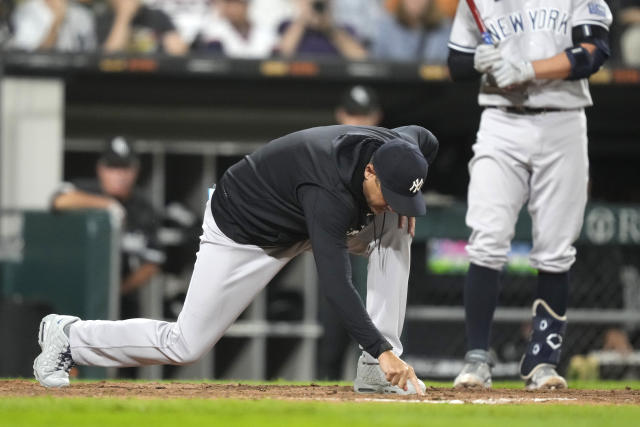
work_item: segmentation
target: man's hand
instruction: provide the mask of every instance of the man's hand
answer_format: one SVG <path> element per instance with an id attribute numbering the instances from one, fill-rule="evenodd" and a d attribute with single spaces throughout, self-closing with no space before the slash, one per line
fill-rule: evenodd
<path id="1" fill-rule="evenodd" d="M 507 60 L 501 60 L 493 66 L 490 73 L 494 78 L 498 87 L 505 88 L 530 81 L 536 77 L 534 68 L 531 62 L 524 60 L 520 60 L 512 62 Z"/>
<path id="2" fill-rule="evenodd" d="M 392 385 L 396 385 L 406 391 L 407 389 L 407 382 L 409 381 L 413 384 L 417 394 L 421 396 L 424 394 L 419 384 L 413 368 L 399 358 L 390 350 L 389 350 L 382 353 L 378 358 L 379 364 L 387 379 Z"/>
<path id="3" fill-rule="evenodd" d="M 476 50 L 474 56 L 474 66 L 475 70 L 483 74 L 489 72 L 496 63 L 503 59 L 500 51 L 496 45 L 483 44 L 476 47 Z"/>
<path id="4" fill-rule="evenodd" d="M 408 223 L 407 228 L 409 234 L 413 237 L 415 237 L 415 226 L 416 222 L 415 217 L 408 217 L 399 215 L 398 218 L 398 228 L 403 228 L 405 227 L 405 223 Z"/>

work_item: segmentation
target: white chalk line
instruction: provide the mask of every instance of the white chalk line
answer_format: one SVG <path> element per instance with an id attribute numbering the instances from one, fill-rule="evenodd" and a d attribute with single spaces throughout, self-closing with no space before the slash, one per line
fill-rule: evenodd
<path id="1" fill-rule="evenodd" d="M 575 401 L 578 399 L 574 398 L 508 398 L 486 399 L 477 399 L 466 401 L 457 399 L 447 400 L 404 400 L 377 398 L 361 398 L 354 401 L 367 402 L 386 402 L 409 403 L 441 404 L 467 404 L 469 403 L 474 404 L 495 405 L 519 403 L 537 403 L 552 402 Z"/>

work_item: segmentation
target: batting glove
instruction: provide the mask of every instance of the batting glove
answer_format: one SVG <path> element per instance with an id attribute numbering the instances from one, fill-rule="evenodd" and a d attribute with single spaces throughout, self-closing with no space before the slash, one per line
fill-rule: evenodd
<path id="1" fill-rule="evenodd" d="M 502 59 L 501 53 L 497 46 L 493 44 L 483 44 L 476 47 L 476 50 L 474 56 L 474 66 L 475 70 L 481 73 L 486 73 L 491 70 L 492 66 L 493 66 Z"/>
<path id="2" fill-rule="evenodd" d="M 495 80 L 498 87 L 503 88 L 522 83 L 535 79 L 535 71 L 531 62 L 522 60 L 517 62 L 513 62 L 502 60 L 493 66 L 491 73 Z"/>

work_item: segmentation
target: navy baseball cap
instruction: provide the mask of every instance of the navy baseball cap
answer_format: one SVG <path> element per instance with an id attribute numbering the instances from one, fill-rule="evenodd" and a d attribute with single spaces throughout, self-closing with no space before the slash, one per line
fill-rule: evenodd
<path id="1" fill-rule="evenodd" d="M 136 167 L 139 165 L 139 161 L 129 142 L 123 136 L 116 136 L 108 141 L 104 150 L 99 159 L 99 163 L 107 167 L 120 168 Z"/>
<path id="2" fill-rule="evenodd" d="M 421 189 L 427 176 L 428 164 L 418 146 L 397 138 L 382 145 L 372 156 L 372 161 L 376 175 L 380 182 L 383 196 L 388 205 L 398 214 L 406 216 L 420 216 L 426 214 L 426 208 Z"/>

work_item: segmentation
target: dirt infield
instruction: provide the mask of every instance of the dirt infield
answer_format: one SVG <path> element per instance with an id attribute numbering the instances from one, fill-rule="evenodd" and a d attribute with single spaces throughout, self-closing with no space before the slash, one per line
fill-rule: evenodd
<path id="1" fill-rule="evenodd" d="M 421 403 L 474 403 L 497 404 L 544 404 L 554 403 L 558 404 L 597 405 L 640 405 L 640 390 L 627 388 L 615 390 L 585 390 L 531 391 L 512 389 L 473 390 L 457 390 L 450 388 L 442 388 L 428 387 L 426 397 L 371 394 L 367 395 L 357 394 L 348 386 L 310 384 L 305 386 L 277 385 L 250 385 L 239 383 L 220 384 L 202 383 L 117 382 L 105 381 L 86 383 L 72 383 L 71 387 L 63 389 L 45 389 L 32 380 L 0 380 L 0 398 L 9 397 L 49 396 L 64 397 L 96 397 L 158 399 L 188 398 L 211 399 L 252 399 L 351 401 L 379 401 L 383 402 L 406 401 Z"/>

